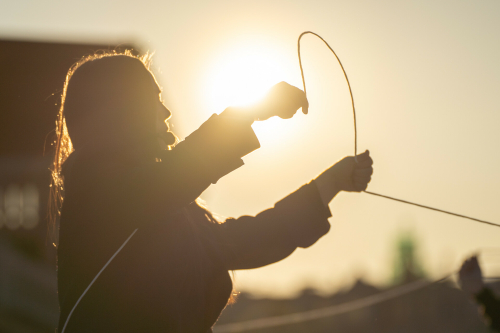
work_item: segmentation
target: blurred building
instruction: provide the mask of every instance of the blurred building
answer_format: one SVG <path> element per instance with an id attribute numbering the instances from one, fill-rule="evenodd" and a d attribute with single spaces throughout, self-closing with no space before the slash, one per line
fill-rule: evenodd
<path id="1" fill-rule="evenodd" d="M 407 294 L 356 310 L 318 319 L 262 329 L 250 330 L 255 333 L 291 333 L 298 332 L 321 333 L 331 332 L 354 333 L 360 332 L 383 333 L 440 333 L 444 332 L 463 333 L 490 333 L 478 312 L 478 307 L 450 282 L 442 282 L 433 284 Z M 359 280 L 351 287 L 329 296 L 318 295 L 312 290 L 304 290 L 299 297 L 292 299 L 256 299 L 246 294 L 241 294 L 236 303 L 227 307 L 215 326 L 246 321 L 262 318 L 280 316 L 326 308 L 354 301 L 388 291 L 400 285 L 405 285 L 424 277 L 423 268 L 418 258 L 416 238 L 410 232 L 398 236 L 395 245 L 395 260 L 392 268 L 394 274 L 393 285 L 385 289 L 380 289 Z M 500 296 L 500 282 L 489 286 Z"/>
<path id="2" fill-rule="evenodd" d="M 490 333 L 478 311 L 478 307 L 468 299 L 466 295 L 449 283 L 434 284 L 408 294 L 367 307 L 334 316 L 269 328 L 251 330 L 252 333 L 328 333 L 332 332 L 353 333 L 441 333 L 445 332 L 462 333 Z M 324 308 L 352 301 L 379 293 L 392 288 L 381 290 L 360 280 L 349 289 L 329 296 L 321 296 L 316 294 L 311 290 L 305 290 L 299 297 L 292 299 L 256 299 L 246 294 L 241 295 L 236 303 L 227 307 L 224 311 L 216 326 L 275 316 L 279 316 Z M 498 282 L 493 288 L 500 292 L 500 286 Z"/>
<path id="3" fill-rule="evenodd" d="M 56 137 L 54 132 L 56 116 L 58 112 L 60 96 L 67 71 L 71 65 L 84 56 L 94 53 L 99 50 L 134 49 L 130 44 L 121 46 L 51 43 L 5 40 L 0 40 L 0 332 L 54 332 L 58 316 L 55 250 L 47 228 L 46 209 L 48 198 L 50 179 L 49 167 L 53 156 L 52 143 Z"/>

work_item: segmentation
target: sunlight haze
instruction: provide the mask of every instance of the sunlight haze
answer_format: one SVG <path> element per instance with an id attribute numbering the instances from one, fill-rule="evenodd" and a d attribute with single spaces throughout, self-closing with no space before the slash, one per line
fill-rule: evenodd
<path id="1" fill-rule="evenodd" d="M 262 96 L 274 84 L 284 80 L 302 89 L 297 53 L 297 38 L 301 32 L 308 30 L 318 33 L 331 45 L 342 61 L 353 89 L 358 121 L 358 154 L 369 149 L 374 161 L 374 174 L 368 190 L 486 220 L 500 224 L 500 182 L 498 145 L 500 141 L 500 1 L 453 1 L 449 0 L 389 1 L 160 1 L 123 2 L 117 1 L 18 1 L 3 2 L 0 8 L 0 38 L 76 42 L 135 43 L 141 50 L 154 52 L 153 69 L 164 89 L 162 96 L 172 113 L 173 131 L 183 138 L 196 129 L 212 114 L 221 112 L 230 105 L 250 103 Z M 259 295 L 291 296 L 307 285 L 324 292 L 332 292 L 361 278 L 379 285 L 390 285 L 397 239 L 401 234 L 412 233 L 417 241 L 417 251 L 426 274 L 434 279 L 458 269 L 465 256 L 486 249 L 482 258 L 485 276 L 500 276 L 500 228 L 493 227 L 363 194 L 341 193 L 331 204 L 331 231 L 308 250 L 300 249 L 282 262 L 256 270 L 236 272 L 236 288 Z M 336 59 L 319 39 L 309 34 L 302 38 L 302 57 L 310 106 L 308 116 L 300 113 L 290 120 L 273 119 L 253 124 L 262 147 L 244 158 L 245 165 L 220 180 L 202 195 L 214 212 L 226 217 L 257 214 L 309 181 L 339 159 L 354 153 L 354 129 L 348 89 Z"/>

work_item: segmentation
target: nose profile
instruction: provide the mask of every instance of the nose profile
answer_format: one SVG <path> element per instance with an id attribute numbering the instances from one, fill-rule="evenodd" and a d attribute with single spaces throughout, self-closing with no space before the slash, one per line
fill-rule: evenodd
<path id="1" fill-rule="evenodd" d="M 162 118 L 163 121 L 167 120 L 171 117 L 171 113 L 169 109 L 161 102 L 160 103 L 160 113 L 159 113 Z"/>

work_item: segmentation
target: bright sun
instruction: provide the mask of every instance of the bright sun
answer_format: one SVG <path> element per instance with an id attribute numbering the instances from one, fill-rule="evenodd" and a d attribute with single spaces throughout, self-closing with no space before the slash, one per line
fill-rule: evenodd
<path id="1" fill-rule="evenodd" d="M 229 106 L 243 106 L 252 104 L 262 98 L 272 86 L 282 81 L 296 85 L 296 61 L 294 53 L 290 54 L 284 49 L 261 40 L 251 40 L 245 39 L 222 50 L 218 49 L 207 63 L 209 64 L 203 84 L 204 106 L 209 115 L 213 113 L 220 113 Z M 252 126 L 260 140 L 261 144 L 276 143 L 281 142 L 276 138 L 284 138 L 292 134 L 298 125 L 291 120 L 283 121 L 276 116 L 264 122 L 255 122 Z"/>
<path id="2" fill-rule="evenodd" d="M 283 54 L 278 50 L 269 45 L 258 44 L 254 43 L 248 43 L 245 45 L 240 44 L 230 48 L 213 60 L 205 82 L 206 100 L 208 101 L 210 109 L 215 110 L 218 114 L 228 106 L 242 106 L 251 104 L 264 96 L 267 91 L 275 84 L 286 79 L 286 71 L 282 60 Z"/>

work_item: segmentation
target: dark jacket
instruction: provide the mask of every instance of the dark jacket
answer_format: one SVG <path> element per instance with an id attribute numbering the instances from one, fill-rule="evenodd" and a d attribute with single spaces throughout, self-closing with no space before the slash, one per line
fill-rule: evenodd
<path id="1" fill-rule="evenodd" d="M 59 324 L 60 333 L 77 300 L 97 274 L 130 235 L 137 229 L 134 235 L 96 280 L 75 309 L 64 332 L 206 332 L 210 330 L 228 301 L 233 287 L 228 270 L 256 268 L 276 262 L 288 256 L 298 247 L 308 247 L 328 231 L 330 212 L 323 204 L 314 183 L 306 185 L 256 216 L 245 216 L 220 223 L 215 222 L 209 213 L 194 201 L 209 185 L 243 164 L 241 157 L 260 146 L 248 122 L 214 115 L 196 131 L 173 149 L 164 153 L 160 161 L 150 162 L 130 160 L 119 166 L 116 156 L 87 154 L 83 151 L 75 153 L 67 162 L 65 181 L 65 198 L 61 213 L 58 254 L 58 283 L 61 314 Z"/>

